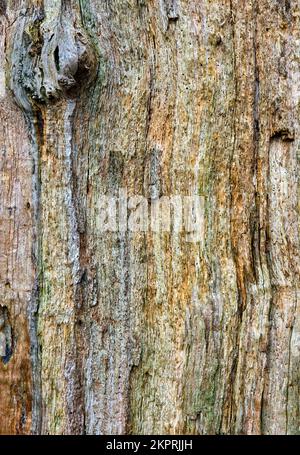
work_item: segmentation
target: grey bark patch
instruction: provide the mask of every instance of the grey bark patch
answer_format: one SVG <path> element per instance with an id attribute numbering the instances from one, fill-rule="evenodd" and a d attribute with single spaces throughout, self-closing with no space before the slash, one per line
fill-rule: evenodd
<path id="1" fill-rule="evenodd" d="M 158 199 L 162 194 L 161 169 L 161 158 L 162 152 L 159 148 L 153 147 L 150 154 L 145 167 L 144 188 L 145 194 L 147 198 L 154 199 Z"/>
<path id="2" fill-rule="evenodd" d="M 167 14 L 169 20 L 177 20 L 179 19 L 178 6 L 178 1 L 176 0 L 166 0 L 166 4 Z"/>

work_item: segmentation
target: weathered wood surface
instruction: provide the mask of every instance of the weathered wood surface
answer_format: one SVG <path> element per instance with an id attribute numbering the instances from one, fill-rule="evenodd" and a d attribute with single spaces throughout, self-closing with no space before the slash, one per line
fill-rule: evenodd
<path id="1" fill-rule="evenodd" d="M 299 434 L 299 356 L 300 352 L 299 273 L 300 11 L 299 0 L 43 0 L 0 0 L 0 357 L 0 433 L 83 434 L 163 433 L 214 434 Z M 102 194 L 118 194 L 120 188 L 127 188 L 128 193 L 148 196 L 154 186 L 159 195 L 200 194 L 205 199 L 205 229 L 203 241 L 189 244 L 183 236 L 164 233 L 99 233 L 99 202 Z"/>

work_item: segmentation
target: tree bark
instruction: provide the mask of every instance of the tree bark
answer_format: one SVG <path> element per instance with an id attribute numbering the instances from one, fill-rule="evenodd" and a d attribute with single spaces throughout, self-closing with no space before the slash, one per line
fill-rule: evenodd
<path id="1" fill-rule="evenodd" d="M 300 434 L 299 363 L 300 346 L 299 281 L 300 9 L 299 0 L 0 0 L 0 290 L 0 433 L 11 434 Z M 185 235 L 168 232 L 100 232 L 100 205 L 102 195 L 118 196 L 123 187 L 129 195 L 141 195 L 153 200 L 161 196 L 200 194 L 205 203 L 204 232 L 200 242 L 188 242 Z"/>

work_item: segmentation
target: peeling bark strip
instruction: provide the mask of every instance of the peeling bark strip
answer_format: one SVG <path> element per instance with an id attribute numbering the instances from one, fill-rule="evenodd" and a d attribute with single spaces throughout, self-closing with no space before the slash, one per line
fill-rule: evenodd
<path id="1" fill-rule="evenodd" d="M 88 0 L 0 0 L 0 433 L 19 434 L 300 434 L 299 384 L 300 379 L 299 246 L 300 47 L 300 5 L 296 0 L 193 0 L 115 0 L 107 2 Z M 139 195 L 158 201 L 161 196 L 200 195 L 205 199 L 204 237 L 200 243 L 187 243 L 185 236 L 166 232 L 118 232 L 102 234 L 99 226 L 101 197 L 108 194 L 118 197 L 120 188 L 126 189 L 128 196 Z"/>

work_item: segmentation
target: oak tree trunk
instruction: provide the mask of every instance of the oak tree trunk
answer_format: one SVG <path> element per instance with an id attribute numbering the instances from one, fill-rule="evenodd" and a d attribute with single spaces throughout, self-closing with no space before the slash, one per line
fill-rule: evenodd
<path id="1" fill-rule="evenodd" d="M 299 288 L 300 19 L 300 2 L 291 0 L 0 0 L 0 433 L 5 434 L 299 434 L 299 365 L 300 343 Z M 204 232 L 200 242 L 187 242 L 185 236 L 168 232 L 101 232 L 99 207 L 102 195 L 118 196 L 121 187 L 131 195 L 150 197 L 200 194 L 205 203 Z"/>

